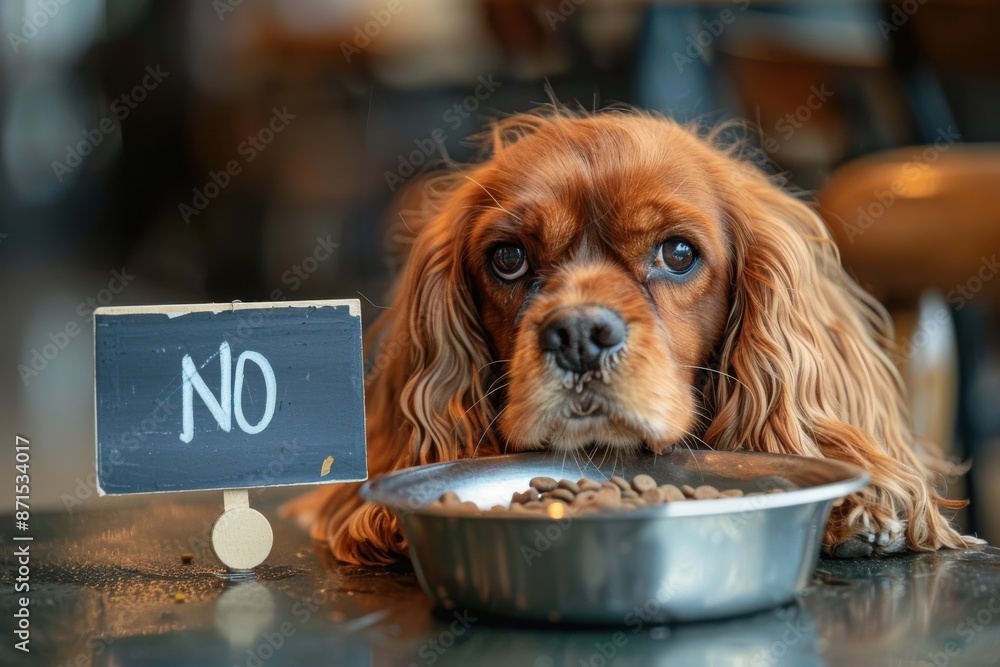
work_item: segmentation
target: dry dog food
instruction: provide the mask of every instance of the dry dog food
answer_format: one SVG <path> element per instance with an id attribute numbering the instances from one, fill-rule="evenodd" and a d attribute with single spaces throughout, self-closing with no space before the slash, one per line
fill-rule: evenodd
<path id="1" fill-rule="evenodd" d="M 749 496 L 780 492 L 787 489 L 778 486 L 762 491 L 745 492 L 740 489 L 720 490 L 710 485 L 702 485 L 695 487 L 688 485 L 658 484 L 650 475 L 640 474 L 634 477 L 631 483 L 619 476 L 614 476 L 605 482 L 584 478 L 575 482 L 567 479 L 558 480 L 548 477 L 536 477 L 530 480 L 528 490 L 513 493 L 509 506 L 495 505 L 488 511 L 523 513 L 546 510 L 553 503 L 560 503 L 566 506 L 566 510 L 573 513 L 584 513 L 600 511 L 632 511 L 640 507 L 653 506 L 671 502 Z M 478 505 L 469 501 L 462 501 L 455 492 L 448 491 L 431 505 L 479 512 Z"/>

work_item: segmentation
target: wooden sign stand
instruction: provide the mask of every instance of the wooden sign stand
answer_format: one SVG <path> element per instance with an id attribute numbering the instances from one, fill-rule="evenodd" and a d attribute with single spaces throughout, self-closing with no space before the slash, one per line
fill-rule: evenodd
<path id="1" fill-rule="evenodd" d="M 273 533 L 269 523 L 264 515 L 249 507 L 248 489 L 231 489 L 223 491 L 224 509 L 213 525 L 211 533 L 211 546 L 217 558 L 228 568 L 233 571 L 248 571 L 261 564 L 270 553 L 273 543 Z"/>

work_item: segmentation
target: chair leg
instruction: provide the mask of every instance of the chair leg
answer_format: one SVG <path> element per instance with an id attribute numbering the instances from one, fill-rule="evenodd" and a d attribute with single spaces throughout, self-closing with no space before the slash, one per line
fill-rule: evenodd
<path id="1" fill-rule="evenodd" d="M 973 467 L 966 480 L 970 501 L 968 530 L 987 539 L 1000 540 L 1000 535 L 983 534 L 987 531 L 989 509 L 986 505 L 989 484 L 983 483 L 992 476 L 990 471 L 980 469 L 979 465 L 1000 460 L 988 447 L 1000 446 L 1000 415 L 995 407 L 1000 385 L 1000 354 L 994 342 L 1000 329 L 995 312 L 970 302 L 954 312 L 959 353 L 959 383 L 958 434 L 962 447 L 963 458 L 972 461 Z"/>

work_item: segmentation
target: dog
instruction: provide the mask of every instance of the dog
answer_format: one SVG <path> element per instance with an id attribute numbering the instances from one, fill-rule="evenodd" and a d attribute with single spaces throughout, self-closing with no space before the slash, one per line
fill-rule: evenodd
<path id="1" fill-rule="evenodd" d="M 366 381 L 370 470 L 375 475 L 421 464 L 543 448 L 581 456 L 598 447 L 616 456 L 643 450 L 662 452 L 680 445 L 821 457 L 848 462 L 869 472 L 871 484 L 834 506 L 822 541 L 825 553 L 845 558 L 965 547 L 980 541 L 958 534 L 941 512 L 967 504 L 944 498 L 937 488 L 944 478 L 963 471 L 912 433 L 899 374 L 892 361 L 893 328 L 885 309 L 846 274 L 827 228 L 810 206 L 786 191 L 717 130 L 707 131 L 634 109 L 588 113 L 552 105 L 496 121 L 482 136 L 483 160 L 428 179 L 419 212 L 404 216 L 407 251 L 388 308 L 366 337 L 372 366 Z M 370 565 L 392 563 L 405 555 L 406 543 L 391 512 L 360 500 L 357 485 L 326 488 L 289 504 L 287 512 L 305 522 L 341 562 Z"/>

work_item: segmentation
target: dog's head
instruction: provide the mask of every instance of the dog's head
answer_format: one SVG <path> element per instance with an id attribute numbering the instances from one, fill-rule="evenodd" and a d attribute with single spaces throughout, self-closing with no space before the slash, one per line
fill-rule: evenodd
<path id="1" fill-rule="evenodd" d="M 639 113 L 583 115 L 553 110 L 498 121 L 487 136 L 486 160 L 438 178 L 430 184 L 423 215 L 404 215 L 412 243 L 391 307 L 373 335 L 378 342 L 368 389 L 377 412 L 398 442 L 396 466 L 502 451 L 545 448 L 576 451 L 590 446 L 661 451 L 688 438 L 703 438 L 714 446 L 815 454 L 838 438 L 900 438 L 898 377 L 884 350 L 890 328 L 881 307 L 845 276 L 825 226 L 810 208 L 778 188 L 763 172 L 692 129 L 660 117 Z"/>
<path id="2" fill-rule="evenodd" d="M 693 433 L 699 401 L 697 379 L 720 341 L 728 315 L 734 242 L 718 186 L 730 177 L 720 156 L 678 125 L 649 117 L 602 116 L 539 123 L 528 136 L 500 148 L 488 164 L 468 176 L 475 181 L 465 188 L 473 213 L 465 240 L 465 264 L 485 334 L 496 359 L 505 360 L 505 396 L 498 421 L 501 438 L 513 448 L 575 450 L 592 444 L 630 448 L 640 444 L 659 451 Z"/>

